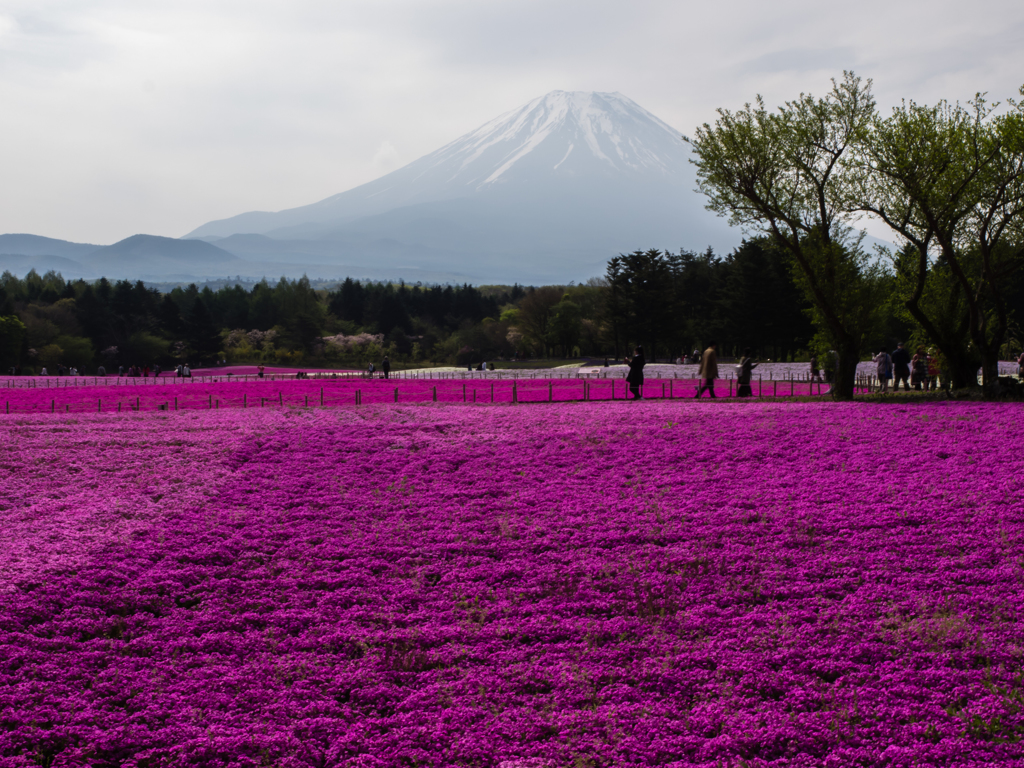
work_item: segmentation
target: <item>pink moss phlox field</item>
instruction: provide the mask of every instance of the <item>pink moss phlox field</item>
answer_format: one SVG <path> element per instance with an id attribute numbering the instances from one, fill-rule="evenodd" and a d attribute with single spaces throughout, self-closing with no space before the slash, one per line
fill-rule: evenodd
<path id="1" fill-rule="evenodd" d="M 19 541 L 0 561 L 13 587 L 0 592 L 0 765 L 9 766 L 590 766 L 1024 766 L 1024 634 L 1021 621 L 1024 530 L 1024 456 L 1019 448 L 1021 407 L 1007 404 L 919 405 L 648 402 L 489 407 L 380 405 L 363 408 L 10 417 L 3 422 L 1 525 Z"/>
<path id="2" fill-rule="evenodd" d="M 169 379 L 158 384 L 148 379 L 123 379 L 116 383 L 92 385 L 90 380 L 62 380 L 62 386 L 25 387 L 26 380 L 17 381 L 14 388 L 0 389 L 0 416 L 44 412 L 89 413 L 135 410 L 152 411 L 165 407 L 170 410 L 209 410 L 238 408 L 319 407 L 322 393 L 324 407 L 355 406 L 357 393 L 361 404 L 394 403 L 397 389 L 399 404 L 434 402 L 435 391 L 438 402 L 476 404 L 504 403 L 559 402 L 624 399 L 628 396 L 628 384 L 621 379 L 577 380 L 572 379 L 486 380 L 386 380 L 379 379 L 309 380 L 190 381 Z M 774 397 L 828 394 L 827 384 L 781 381 L 753 382 L 754 396 Z M 643 394 L 648 399 L 680 399 L 694 396 L 699 381 L 682 379 L 647 379 Z M 716 392 L 721 398 L 730 394 L 729 382 L 719 381 Z"/>

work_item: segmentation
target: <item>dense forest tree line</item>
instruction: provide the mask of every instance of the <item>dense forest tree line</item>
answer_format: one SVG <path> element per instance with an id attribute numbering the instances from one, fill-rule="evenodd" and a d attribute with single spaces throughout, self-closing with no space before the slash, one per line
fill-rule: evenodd
<path id="1" fill-rule="evenodd" d="M 604 277 L 565 286 L 429 286 L 346 280 L 329 289 L 315 289 L 304 279 L 210 288 L 192 285 L 161 293 L 139 281 L 66 281 L 57 273 L 0 276 L 0 361 L 5 369 L 19 365 L 27 373 L 63 365 L 85 371 L 123 366 L 260 362 L 323 367 L 363 365 L 388 353 L 395 364 L 460 364 L 515 358 L 622 358 L 636 343 L 644 344 L 649 359 L 675 359 L 716 339 L 723 356 L 737 355 L 750 346 L 761 359 L 791 360 L 826 354 L 830 340 L 812 322 L 814 315 L 791 258 L 767 238 L 755 238 L 721 258 L 713 252 L 637 251 L 612 258 Z M 899 265 L 914 255 L 907 250 L 880 264 L 873 300 L 873 322 L 865 342 L 866 350 L 891 349 L 898 340 L 931 343 L 927 333 L 899 300 L 908 278 Z M 1004 291 L 1012 318 L 1024 317 L 1024 294 L 1018 281 Z M 1005 355 L 1021 336 L 1013 324 Z M 964 344 L 970 343 L 965 321 L 961 321 Z"/>

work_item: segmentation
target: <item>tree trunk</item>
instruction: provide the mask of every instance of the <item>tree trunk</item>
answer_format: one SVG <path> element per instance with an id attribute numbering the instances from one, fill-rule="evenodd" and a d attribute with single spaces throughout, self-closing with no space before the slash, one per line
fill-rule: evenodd
<path id="1" fill-rule="evenodd" d="M 833 400 L 840 401 L 846 401 L 853 400 L 856 381 L 857 368 L 859 361 L 859 347 L 853 339 L 847 339 L 841 344 L 838 350 L 838 362 L 831 391 Z"/>
<path id="2" fill-rule="evenodd" d="M 982 388 L 987 396 L 993 396 L 998 394 L 998 368 L 999 350 L 1005 336 L 1005 325 L 998 323 L 992 337 L 988 339 L 987 325 L 980 309 L 973 309 L 970 316 L 970 330 L 972 339 L 981 356 L 982 382 Z"/>
<path id="3" fill-rule="evenodd" d="M 970 355 L 958 350 L 957 354 L 951 355 L 945 352 L 945 348 L 941 347 L 946 358 L 947 370 L 942 373 L 948 373 L 951 379 L 951 388 L 956 389 L 961 389 L 977 387 L 977 374 L 978 366 L 976 361 L 971 359 Z"/>
<path id="4" fill-rule="evenodd" d="M 999 350 L 998 346 L 988 345 L 987 348 L 982 350 L 982 362 L 981 366 L 982 374 L 982 384 L 984 392 L 989 396 L 998 394 L 998 374 Z"/>
<path id="5" fill-rule="evenodd" d="M 930 339 L 937 343 L 941 353 L 945 356 L 953 389 L 963 389 L 977 386 L 977 364 L 971 359 L 971 355 L 965 350 L 959 340 L 943 332 L 921 308 L 916 297 L 904 302 L 911 315 L 924 329 Z"/>

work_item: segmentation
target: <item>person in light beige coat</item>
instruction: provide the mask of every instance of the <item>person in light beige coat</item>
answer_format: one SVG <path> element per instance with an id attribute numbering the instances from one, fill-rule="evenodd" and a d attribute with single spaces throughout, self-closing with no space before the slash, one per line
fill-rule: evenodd
<path id="1" fill-rule="evenodd" d="M 706 389 L 712 398 L 716 397 L 714 390 L 714 382 L 718 375 L 717 358 L 717 343 L 712 341 L 702 355 L 699 373 L 700 385 L 695 396 L 698 399 Z"/>

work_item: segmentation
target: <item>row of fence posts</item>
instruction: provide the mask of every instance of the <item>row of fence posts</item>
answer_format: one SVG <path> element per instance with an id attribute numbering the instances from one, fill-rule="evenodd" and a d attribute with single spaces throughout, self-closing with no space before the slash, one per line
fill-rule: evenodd
<path id="1" fill-rule="evenodd" d="M 674 399 L 674 379 L 661 382 L 661 399 Z M 520 403 L 518 380 L 512 379 L 511 403 L 516 404 Z M 592 401 L 590 381 L 584 378 L 582 400 L 588 402 Z M 872 378 L 859 379 L 858 386 L 872 392 Z M 208 396 L 208 409 L 219 409 L 219 398 L 215 401 L 211 392 Z M 616 391 L 616 379 L 610 380 L 612 401 L 618 399 Z M 354 394 L 355 405 L 362 405 L 362 392 L 358 388 Z M 548 402 L 553 402 L 553 381 L 548 380 Z M 778 385 L 780 380 L 772 380 L 773 397 L 778 397 Z M 490 402 L 495 403 L 494 379 L 490 383 Z M 795 396 L 795 378 L 790 377 L 790 397 Z M 468 402 L 467 383 L 463 382 L 462 393 L 464 402 Z M 437 385 L 432 387 L 432 402 L 438 402 Z M 393 393 L 393 401 L 396 405 L 399 401 L 399 388 L 395 387 Z M 242 409 L 248 408 L 248 393 L 243 393 Z M 324 388 L 320 387 L 319 404 L 324 407 Z M 759 397 L 763 397 L 763 377 L 759 377 Z M 733 379 L 728 378 L 729 398 L 733 393 Z M 279 390 L 277 399 L 280 407 L 283 407 L 283 392 Z M 178 397 L 174 396 L 173 401 L 175 411 L 179 410 Z M 97 412 L 102 412 L 102 399 L 97 399 Z M 159 410 L 168 410 L 169 402 L 157 406 Z M 140 398 L 136 396 L 135 411 L 140 411 Z M 260 397 L 261 408 L 271 398 Z M 473 388 L 473 403 L 477 402 L 477 388 Z M 51 399 L 51 413 L 55 413 L 55 399 Z M 308 393 L 304 398 L 305 407 L 310 406 Z M 6 402 L 6 413 L 10 415 L 10 401 Z M 813 396 L 813 380 L 811 380 L 809 394 Z M 821 380 L 817 394 L 821 394 Z M 122 402 L 118 401 L 118 413 Z"/>
<path id="2" fill-rule="evenodd" d="M 205 383 L 221 381 L 283 381 L 300 380 L 293 374 L 259 376 L 248 374 L 230 376 L 223 375 L 188 377 L 161 376 L 157 377 L 93 377 L 93 386 L 120 386 L 123 379 L 125 385 L 139 386 L 165 384 Z M 26 384 L 22 387 L 15 386 L 18 377 L 11 377 L 6 382 L 7 388 L 37 388 L 40 380 L 45 381 L 45 388 L 57 388 L 66 387 L 88 386 L 87 377 L 50 378 L 46 377 L 21 377 Z M 580 372 L 552 373 L 537 369 L 528 376 L 520 371 L 512 371 L 511 380 L 528 379 L 608 379 L 612 377 Z M 407 380 L 435 379 L 442 380 L 455 380 L 466 377 L 461 374 L 481 372 L 434 372 L 410 374 L 400 371 L 391 373 L 389 377 Z M 354 379 L 374 378 L 365 372 L 344 371 L 336 373 L 315 373 L 313 379 L 339 379 L 347 381 Z M 820 381 L 810 375 L 796 376 L 790 373 L 789 381 Z M 774 380 L 773 372 L 769 372 L 769 381 L 786 381 L 785 377 L 779 380 Z M 673 373 L 672 379 L 680 378 L 679 373 Z M 734 377 L 723 377 L 731 382 Z M 495 380 L 501 380 L 501 376 L 495 376 Z M 693 378 L 687 375 L 686 380 Z"/>

